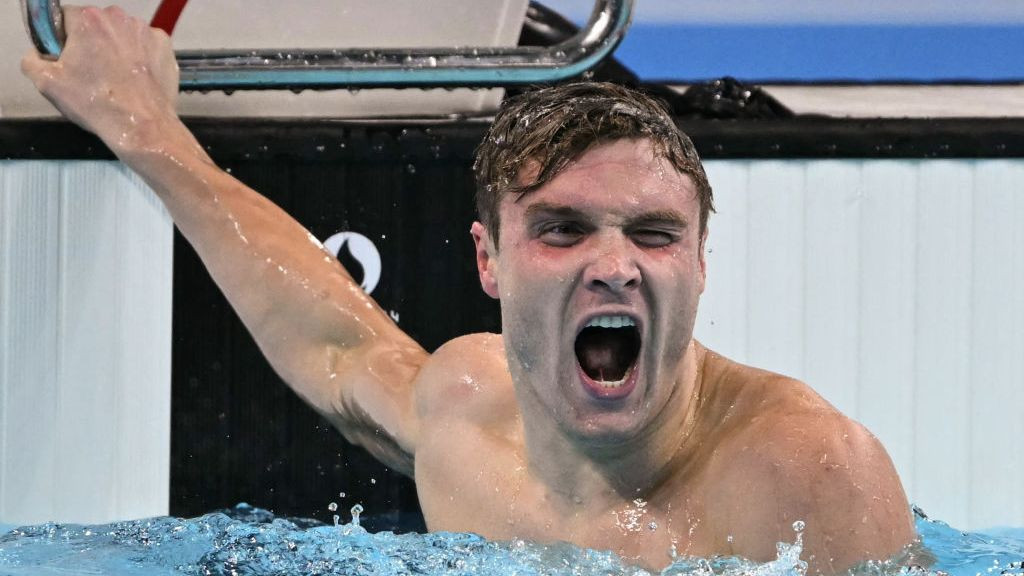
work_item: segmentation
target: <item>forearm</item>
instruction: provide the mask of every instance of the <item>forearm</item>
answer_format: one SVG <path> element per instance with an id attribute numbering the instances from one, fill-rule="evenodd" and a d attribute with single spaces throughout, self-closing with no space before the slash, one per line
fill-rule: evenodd
<path id="1" fill-rule="evenodd" d="M 165 204 L 180 231 L 192 245 L 275 369 L 298 394 L 351 435 L 386 432 L 406 468 L 415 442 L 415 414 L 409 408 L 413 379 L 427 354 L 386 316 L 313 236 L 279 208 L 216 166 L 174 112 L 180 78 L 168 36 L 114 7 L 64 7 L 67 41 L 58 61 L 45 60 L 32 50 L 22 59 L 22 70 L 38 88 L 68 119 L 99 136 L 120 159 L 142 176 Z"/>
<path id="2" fill-rule="evenodd" d="M 337 392 L 319 388 L 341 384 L 328 378 L 337 368 L 334 358 L 360 346 L 371 345 L 375 336 L 394 328 L 390 320 L 352 280 L 336 260 L 302 226 L 268 200 L 215 166 L 178 118 L 165 117 L 142 124 L 126 140 L 111 142 L 118 156 L 143 177 L 167 207 L 180 231 L 193 247 L 275 368 L 297 391 L 320 408 L 331 399 L 319 397 Z"/>

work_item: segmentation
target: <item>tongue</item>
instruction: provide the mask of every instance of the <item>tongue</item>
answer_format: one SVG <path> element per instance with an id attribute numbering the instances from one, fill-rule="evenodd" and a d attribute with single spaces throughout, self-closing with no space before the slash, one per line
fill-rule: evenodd
<path id="1" fill-rule="evenodd" d="M 621 379 L 624 375 L 625 370 L 621 368 L 621 363 L 617 361 L 617 356 L 613 347 L 607 346 L 591 346 L 586 348 L 581 356 L 581 365 L 586 373 L 592 378 L 599 381 L 616 381 Z"/>
<path id="2" fill-rule="evenodd" d="M 635 351 L 631 349 L 629 338 L 618 329 L 592 329 L 584 330 L 577 343 L 576 351 L 581 366 L 588 376 L 596 380 L 614 382 L 622 379 L 632 362 Z"/>

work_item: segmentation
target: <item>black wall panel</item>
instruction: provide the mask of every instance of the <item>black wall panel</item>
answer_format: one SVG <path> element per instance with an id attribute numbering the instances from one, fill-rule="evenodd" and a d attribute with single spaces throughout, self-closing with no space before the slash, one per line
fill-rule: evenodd
<path id="1" fill-rule="evenodd" d="M 383 528 L 396 519 L 404 526 L 414 525 L 418 509 L 413 483 L 377 463 L 363 451 L 347 444 L 337 431 L 299 400 L 275 375 L 187 243 L 179 235 L 175 250 L 171 514 L 193 516 L 244 501 L 282 514 L 331 520 L 328 503 L 337 501 L 344 518 L 353 503 L 362 503 L 368 516 L 381 518 Z M 395 312 L 402 327 L 430 351 L 457 335 L 475 331 L 500 331 L 498 305 L 482 293 L 477 280 L 469 228 L 474 217 L 471 154 L 480 132 L 436 137 L 427 129 L 370 128 L 353 130 L 340 128 L 311 136 L 314 143 L 274 137 L 272 131 L 219 153 L 219 146 L 209 145 L 217 163 L 285 209 L 322 241 L 340 231 L 355 231 L 371 239 L 381 254 L 381 280 L 371 295 L 387 310 Z M 357 279 L 362 277 L 361 265 L 343 248 L 340 257 Z"/>

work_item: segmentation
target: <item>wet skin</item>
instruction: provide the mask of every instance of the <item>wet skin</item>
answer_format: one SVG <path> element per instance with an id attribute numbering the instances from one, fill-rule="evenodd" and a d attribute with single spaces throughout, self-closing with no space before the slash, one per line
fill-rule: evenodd
<path id="1" fill-rule="evenodd" d="M 518 200 L 506 196 L 500 207 L 502 227 L 498 246 L 479 223 L 473 227 L 482 284 L 489 295 L 500 298 L 509 368 L 524 412 L 538 425 L 553 424 L 543 434 L 565 436 L 577 450 L 602 454 L 602 459 L 618 459 L 649 450 L 649 434 L 685 413 L 692 377 L 684 374 L 684 353 L 690 340 L 699 297 L 704 287 L 704 262 L 695 189 L 688 177 L 678 174 L 666 160 L 655 157 L 648 141 L 624 140 L 596 147 L 571 164 L 550 183 Z M 580 369 L 574 347 L 579 332 L 590 319 L 600 316 L 628 316 L 636 322 L 642 344 L 635 367 L 620 388 L 597 387 Z M 608 392 L 629 392 L 620 398 L 608 398 Z"/>
<path id="2" fill-rule="evenodd" d="M 651 568 L 668 565 L 671 554 L 739 554 L 759 561 L 774 558 L 776 541 L 793 541 L 792 521 L 806 521 L 805 552 L 813 573 L 840 571 L 862 560 L 888 558 L 914 537 L 907 502 L 887 454 L 872 435 L 836 411 L 803 383 L 732 362 L 694 342 L 691 331 L 706 272 L 692 182 L 653 156 L 646 140 L 622 140 L 593 147 L 545 186 L 518 200 L 502 200 L 500 239 L 476 222 L 472 227 L 482 287 L 502 303 L 504 333 L 462 336 L 430 355 L 399 329 L 307 231 L 273 204 L 215 166 L 175 114 L 177 75 L 167 38 L 117 9 L 65 9 L 69 39 L 60 62 L 47 62 L 30 52 L 22 69 L 64 114 L 95 133 L 154 189 L 283 380 L 346 436 L 392 467 L 415 478 L 429 528 L 476 532 L 488 537 L 570 541 L 581 546 L 610 549 Z M 640 352 L 621 387 L 605 387 L 583 372 L 573 346 L 581 329 L 596 314 L 632 317 L 640 335 Z"/>
<path id="3" fill-rule="evenodd" d="M 416 456 L 416 482 L 430 529 L 474 531 L 493 538 L 556 539 L 613 551 L 651 567 L 664 567 L 674 551 L 681 555 L 737 554 L 762 561 L 774 558 L 776 541 L 794 541 L 793 521 L 806 521 L 805 544 L 812 571 L 833 571 L 862 559 L 888 557 L 913 537 L 905 499 L 885 452 L 869 432 L 840 414 L 803 383 L 732 362 L 692 341 L 694 318 L 705 278 L 703 240 L 698 229 L 698 206 L 692 182 L 653 156 L 649 142 L 622 140 L 591 149 L 544 187 L 519 200 L 503 200 L 501 237 L 496 245 L 479 223 L 473 226 L 482 285 L 490 295 L 501 298 L 504 335 L 467 335 L 436 352 L 417 382 L 422 428 Z M 627 396 L 609 401 L 590 388 L 581 373 L 573 345 L 580 327 L 595 314 L 635 316 L 643 341 L 635 369 L 636 383 Z"/>

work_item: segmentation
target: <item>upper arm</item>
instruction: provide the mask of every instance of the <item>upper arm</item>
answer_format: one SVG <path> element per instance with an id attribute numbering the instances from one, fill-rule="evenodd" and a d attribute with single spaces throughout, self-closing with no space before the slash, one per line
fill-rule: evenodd
<path id="1" fill-rule="evenodd" d="M 802 559 L 809 563 L 808 574 L 840 572 L 867 560 L 883 560 L 893 557 L 915 537 L 910 508 L 894 466 L 879 441 L 862 426 L 840 414 L 810 392 L 812 400 L 781 408 L 777 405 L 744 432 L 741 443 L 751 446 L 732 465 L 729 475 L 731 479 L 717 494 L 715 502 L 728 511 L 719 530 L 733 537 L 733 553 L 763 562 L 776 557 L 776 542 L 795 542 L 795 521 L 804 522 Z"/>
<path id="2" fill-rule="evenodd" d="M 811 574 L 843 571 L 868 560 L 884 560 L 892 557 L 909 544 L 915 536 L 911 512 L 901 483 L 889 456 L 877 438 L 857 423 L 840 416 L 842 422 L 830 433 L 824 436 L 811 456 L 807 474 L 802 483 L 808 492 L 807 529 L 804 538 L 806 552 L 803 557 L 809 562 Z M 792 500 L 799 500 L 801 494 L 789 494 Z"/>
<path id="3" fill-rule="evenodd" d="M 469 335 L 452 340 L 430 355 L 391 323 L 393 332 L 381 333 L 364 345 L 353 348 L 328 347 L 326 351 L 333 370 L 324 385 L 331 393 L 326 404 L 319 408 L 350 441 L 365 448 L 378 459 L 390 467 L 409 476 L 414 475 L 415 457 L 430 431 L 425 424 L 434 430 L 445 429 L 455 420 L 471 421 L 482 414 L 492 424 L 510 403 L 495 383 L 500 382 L 504 364 L 493 360 L 505 358 L 500 336 L 484 334 Z"/>
<path id="4" fill-rule="evenodd" d="M 278 356 L 287 356 L 287 361 L 275 367 L 292 389 L 319 413 L 325 417 L 352 443 L 364 448 L 384 464 L 406 475 L 412 476 L 419 426 L 418 414 L 414 407 L 415 390 L 424 366 L 431 356 L 388 318 L 383 318 L 371 336 L 355 344 L 326 340 L 321 343 L 306 342 L 293 348 L 289 354 L 278 351 Z"/>

